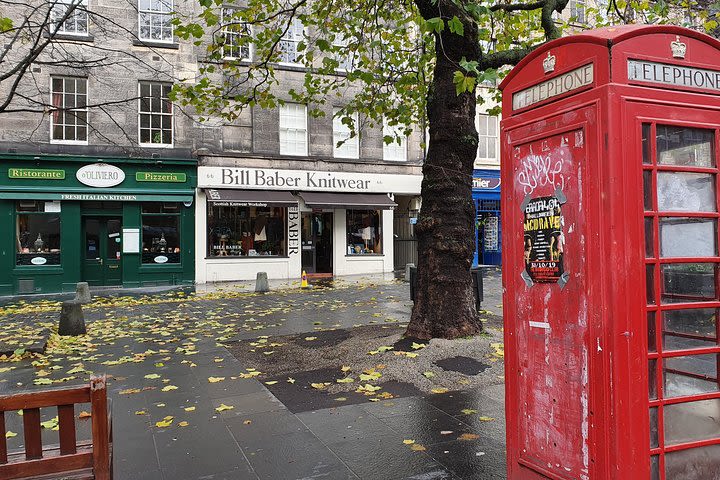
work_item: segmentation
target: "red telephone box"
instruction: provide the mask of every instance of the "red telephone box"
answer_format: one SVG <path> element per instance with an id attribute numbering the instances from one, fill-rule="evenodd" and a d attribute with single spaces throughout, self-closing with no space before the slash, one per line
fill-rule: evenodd
<path id="1" fill-rule="evenodd" d="M 628 479 L 707 480 L 720 478 L 720 334 L 720 286 L 718 220 L 720 208 L 720 42 L 708 36 L 675 26 L 630 26 L 592 31 L 548 43 L 523 60 L 503 82 L 502 161 L 502 206 L 508 478 L 513 479 Z"/>

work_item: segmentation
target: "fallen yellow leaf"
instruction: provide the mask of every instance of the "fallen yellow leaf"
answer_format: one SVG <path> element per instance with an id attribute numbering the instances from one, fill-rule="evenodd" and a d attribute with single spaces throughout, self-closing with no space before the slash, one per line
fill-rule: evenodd
<path id="1" fill-rule="evenodd" d="M 185 406 L 184 411 L 189 412 L 195 411 L 196 407 L 194 406 L 190 406 L 192 407 L 186 407 Z"/>
<path id="2" fill-rule="evenodd" d="M 144 376 L 144 378 L 149 379 L 155 379 L 160 378 L 160 375 L 158 374 L 152 373 L 154 374 L 148 374 Z"/>
<path id="3" fill-rule="evenodd" d="M 347 378 L 337 379 L 336 382 L 339 383 L 351 383 L 355 380 L 351 377 L 345 377 Z"/>
<path id="4" fill-rule="evenodd" d="M 294 378 L 290 377 L 288 377 L 287 382 L 291 384 L 294 384 L 296 380 Z"/>
<path id="5" fill-rule="evenodd" d="M 156 426 L 159 428 L 164 428 L 168 427 L 173 423 L 173 419 L 171 418 L 169 419 L 168 419 L 156 422 Z"/>
<path id="6" fill-rule="evenodd" d="M 214 409 L 218 412 L 220 412 L 234 409 L 234 406 L 228 406 L 223 403 L 218 407 Z"/>
<path id="7" fill-rule="evenodd" d="M 273 385 L 278 383 L 278 381 L 266 381 L 265 384 L 268 385 Z"/>
<path id="8" fill-rule="evenodd" d="M 135 415 L 146 415 L 147 413 L 147 412 L 143 410 L 138 410 L 140 411 L 135 411 Z"/>
<path id="9" fill-rule="evenodd" d="M 413 451 L 426 451 L 426 447 L 422 446 L 424 445 L 416 444 L 412 444 L 410 448 Z"/>
<path id="10" fill-rule="evenodd" d="M 437 387 L 439 388 L 435 388 L 431 389 L 431 392 L 435 394 L 443 394 L 448 392 L 449 391 L 447 388 L 441 387 Z"/>
<path id="11" fill-rule="evenodd" d="M 331 384 L 327 382 L 324 383 L 311 383 L 311 386 L 316 389 L 321 390 L 325 388 Z"/>
<path id="12" fill-rule="evenodd" d="M 478 411 L 474 409 L 464 409 L 460 411 L 465 415 L 469 415 L 473 414 L 478 413 Z"/>
<path id="13" fill-rule="evenodd" d="M 404 444 L 409 445 L 414 444 L 415 442 L 414 440 L 410 439 L 404 439 L 403 442 Z"/>
<path id="14" fill-rule="evenodd" d="M 175 390 L 179 389 L 178 388 L 177 386 L 172 385 L 168 385 L 164 387 L 161 390 L 164 392 Z"/>
<path id="15" fill-rule="evenodd" d="M 482 417 L 479 417 L 479 420 L 488 422 L 490 421 L 494 421 L 495 419 L 491 417 L 484 416 L 480 416 Z"/>
<path id="16" fill-rule="evenodd" d="M 317 339 L 317 337 L 311 336 L 307 337 L 305 337 L 305 340 L 308 341 L 313 341 Z"/>
<path id="17" fill-rule="evenodd" d="M 351 370 L 351 367 L 347 366 L 342 366 L 341 369 L 342 372 L 347 372 Z"/>
<path id="18" fill-rule="evenodd" d="M 78 416 L 78 418 L 83 419 L 83 418 L 87 418 L 91 417 L 91 413 L 90 413 L 86 411 L 81 411 Z"/>
<path id="19" fill-rule="evenodd" d="M 459 440 L 466 441 L 478 439 L 479 437 L 479 435 L 470 433 L 465 433 L 459 436 L 458 439 Z"/>
<path id="20" fill-rule="evenodd" d="M 216 383 L 225 380 L 225 377 L 212 377 L 212 376 L 208 378 L 208 382 L 211 383 Z"/>
<path id="21" fill-rule="evenodd" d="M 17 435 L 17 433 L 11 431 L 7 431 L 5 435 L 6 438 L 10 438 L 18 436 Z"/>
<path id="22" fill-rule="evenodd" d="M 182 421 L 178 423 L 178 426 L 183 427 L 185 427 L 189 425 L 190 424 L 186 421 Z"/>

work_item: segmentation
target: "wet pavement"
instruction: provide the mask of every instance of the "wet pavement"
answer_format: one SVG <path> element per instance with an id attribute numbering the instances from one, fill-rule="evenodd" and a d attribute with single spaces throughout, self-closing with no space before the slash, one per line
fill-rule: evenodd
<path id="1" fill-rule="evenodd" d="M 263 382 L 274 381 L 255 374 L 262 366 L 242 363 L 223 346 L 266 336 L 272 341 L 275 336 L 312 333 L 318 348 L 347 340 L 347 332 L 355 326 L 387 324 L 395 329 L 408 321 L 411 305 L 406 282 L 364 280 L 337 282 L 336 287 L 302 292 L 291 290 L 251 296 L 233 285 L 195 297 L 186 292 L 121 298 L 106 306 L 101 299 L 85 309 L 90 339 L 59 342 L 51 336 L 47 357 L 25 358 L 16 362 L 0 362 L 0 394 L 43 388 L 47 378 L 56 386 L 84 383 L 89 372 L 111 374 L 109 393 L 113 403 L 114 465 L 115 478 L 136 480 L 245 479 L 500 479 L 505 477 L 504 387 L 497 383 L 466 391 L 426 394 L 407 388 L 396 398 L 329 407 L 325 404 L 294 408 L 299 399 L 274 395 Z M 27 327 L 50 328 L 58 314 L 49 301 L 44 309 L 25 306 L 0 310 L 0 339 L 9 337 L 8 332 L 31 334 Z M 500 274 L 494 274 L 485 282 L 486 308 L 500 313 Z M 8 429 L 18 435 L 7 439 L 10 449 L 22 447 L 22 417 L 11 412 L 6 415 Z M 471 361 L 454 359 L 447 368 L 478 368 Z M 89 437 L 89 419 L 78 419 L 79 437 Z M 43 429 L 43 437 L 50 443 L 58 434 L 51 429 Z M 57 412 L 43 411 L 43 420 L 50 420 Z M 172 421 L 168 427 L 156 424 L 170 417 Z M 79 405 L 75 414 L 90 408 Z"/>

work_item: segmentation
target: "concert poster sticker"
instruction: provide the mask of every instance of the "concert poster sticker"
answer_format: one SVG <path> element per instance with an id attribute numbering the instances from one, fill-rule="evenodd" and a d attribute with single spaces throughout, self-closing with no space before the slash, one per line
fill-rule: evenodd
<path id="1" fill-rule="evenodd" d="M 529 285 L 533 283 L 559 283 L 562 288 L 568 277 L 564 270 L 565 238 L 563 231 L 564 221 L 562 214 L 562 204 L 565 198 L 560 191 L 559 195 L 538 197 L 526 200 L 524 208 L 524 249 L 525 279 L 530 280 Z"/>

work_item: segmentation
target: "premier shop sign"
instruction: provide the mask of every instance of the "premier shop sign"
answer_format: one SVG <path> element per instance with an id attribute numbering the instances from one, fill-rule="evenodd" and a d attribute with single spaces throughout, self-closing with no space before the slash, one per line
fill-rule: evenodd
<path id="1" fill-rule="evenodd" d="M 422 179 L 421 175 L 376 174 L 361 173 L 271 169 L 220 167 L 198 167 L 198 188 L 232 188 L 245 189 L 321 191 L 329 191 L 365 193 L 396 193 L 419 194 Z"/>

